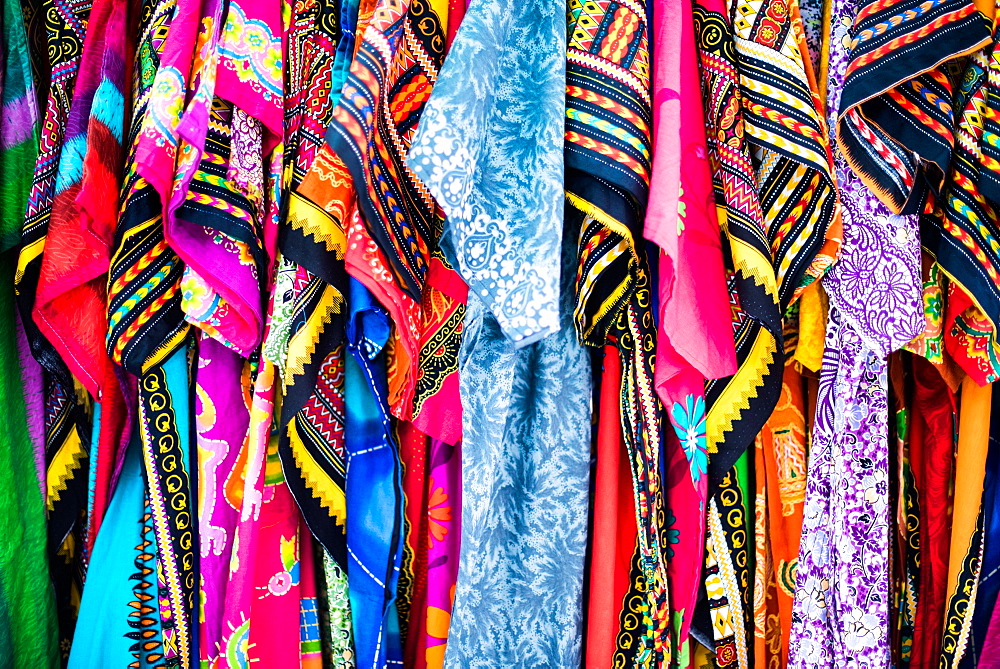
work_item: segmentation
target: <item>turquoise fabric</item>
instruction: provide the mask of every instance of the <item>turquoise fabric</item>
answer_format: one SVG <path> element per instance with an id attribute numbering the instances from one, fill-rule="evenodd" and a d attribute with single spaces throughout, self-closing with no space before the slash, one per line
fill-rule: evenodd
<path id="1" fill-rule="evenodd" d="M 90 669 L 94 667 L 127 667 L 134 659 L 131 649 L 135 641 L 127 635 L 133 631 L 128 622 L 130 613 L 134 610 L 130 605 L 134 598 L 132 575 L 136 572 L 137 546 L 141 540 L 145 507 L 145 488 L 139 439 L 137 434 L 128 447 L 121 474 L 103 523 L 96 539 L 81 603 L 80 612 L 68 665 L 69 669 Z M 155 537 L 148 552 L 155 554 Z M 155 606 L 157 600 L 155 596 L 150 602 Z"/>

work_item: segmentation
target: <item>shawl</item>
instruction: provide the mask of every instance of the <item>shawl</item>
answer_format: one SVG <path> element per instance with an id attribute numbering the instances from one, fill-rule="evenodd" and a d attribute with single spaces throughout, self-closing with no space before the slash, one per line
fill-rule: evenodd
<path id="1" fill-rule="evenodd" d="M 363 282 L 387 310 L 398 327 L 399 347 L 394 351 L 389 380 L 389 400 L 393 414 L 402 419 L 411 418 L 422 328 L 421 302 L 430 262 L 430 252 L 435 243 L 435 203 L 404 160 L 444 55 L 444 38 L 441 20 L 427 0 L 412 0 L 406 3 L 379 3 L 371 21 L 359 40 L 357 52 L 327 134 L 328 149 L 341 161 L 350 177 L 350 187 L 341 188 L 342 207 L 357 198 L 358 214 L 381 259 L 381 267 L 371 266 L 358 255 L 356 261 L 347 260 L 351 275 Z"/>
<path id="2" fill-rule="evenodd" d="M 87 546 L 92 547 L 108 503 L 114 474 L 119 469 L 128 411 L 119 378 L 104 347 L 107 272 L 116 219 L 123 155 L 121 142 L 124 123 L 125 62 L 127 57 L 128 6 L 123 2 L 101 2 L 92 9 L 71 110 L 68 118 L 65 145 L 61 155 L 46 242 L 47 253 L 42 258 L 34 310 L 35 324 L 91 395 L 101 402 L 99 429 L 95 430 L 89 461 L 91 485 Z"/>
<path id="3" fill-rule="evenodd" d="M 955 146 L 946 183 L 935 211 L 922 219 L 922 241 L 944 272 L 953 282 L 945 319 L 946 346 L 958 364 L 980 384 L 992 382 L 1000 372 L 997 362 L 997 335 L 995 314 L 1000 307 L 997 269 L 1000 258 L 994 250 L 998 219 L 993 203 L 1000 195 L 998 184 L 1000 165 L 990 154 L 991 142 L 995 141 L 995 122 L 984 119 L 994 117 L 1000 83 L 1000 56 L 991 42 L 971 56 L 954 99 L 957 114 Z"/>
<path id="4" fill-rule="evenodd" d="M 91 0 L 81 0 L 75 3 L 43 2 L 41 10 L 44 14 L 47 40 L 54 47 L 46 50 L 52 74 L 49 84 L 43 123 L 47 131 L 41 134 L 32 182 L 21 232 L 21 247 L 15 279 L 15 288 L 22 319 L 34 355 L 45 368 L 57 376 L 64 388 L 71 387 L 72 381 L 57 353 L 39 331 L 32 317 L 50 217 L 57 188 L 57 176 L 70 113 L 70 103 L 74 98 L 74 88 L 84 49 L 85 31 L 91 8 Z M 87 119 L 85 111 L 80 120 Z"/>
<path id="5" fill-rule="evenodd" d="M 830 126 L 836 128 L 839 149 L 850 167 L 892 212 L 920 212 L 927 186 L 938 188 L 956 142 L 953 133 L 952 107 L 947 104 L 953 97 L 952 84 L 940 63 L 974 52 L 990 40 L 990 29 L 971 0 L 946 0 L 927 5 L 915 0 L 857 2 L 855 14 L 847 17 L 851 26 L 840 96 L 830 99 L 829 108 L 837 113 Z"/>
<path id="6" fill-rule="evenodd" d="M 830 298 L 830 312 L 809 458 L 806 495 L 788 660 L 790 667 L 833 667 L 852 659 L 878 665 L 889 663 L 889 481 L 887 355 L 917 337 L 924 325 L 919 272 L 919 247 L 914 216 L 892 216 L 850 168 L 838 143 L 835 158 L 842 205 L 844 242 L 841 258 L 823 281 Z M 851 2 L 835 2 L 831 9 L 829 108 L 836 111 L 850 62 L 846 34 L 857 9 Z"/>
<path id="7" fill-rule="evenodd" d="M 713 178 L 717 201 L 724 204 L 723 228 L 733 267 L 727 274 L 738 371 L 733 376 L 707 382 L 705 388 L 706 420 L 706 447 L 713 466 L 709 476 L 710 483 L 718 483 L 756 434 L 773 408 L 780 390 L 781 349 L 778 344 L 781 328 L 778 286 L 753 166 L 750 159 L 750 148 L 744 135 L 735 47 L 722 2 L 710 0 L 694 5 L 694 17 L 700 60 L 709 154 L 712 158 Z"/>

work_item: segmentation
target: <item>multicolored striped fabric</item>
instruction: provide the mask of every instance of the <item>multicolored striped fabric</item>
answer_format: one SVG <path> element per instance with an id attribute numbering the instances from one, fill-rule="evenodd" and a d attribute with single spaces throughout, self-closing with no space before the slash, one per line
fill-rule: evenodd
<path id="1" fill-rule="evenodd" d="M 974 52 L 990 41 L 990 26 L 971 0 L 873 0 L 859 5 L 850 32 L 850 54 L 839 109 L 836 132 L 841 150 L 853 170 L 892 212 L 919 213 L 928 189 L 939 189 L 954 146 L 953 87 L 941 63 Z"/>

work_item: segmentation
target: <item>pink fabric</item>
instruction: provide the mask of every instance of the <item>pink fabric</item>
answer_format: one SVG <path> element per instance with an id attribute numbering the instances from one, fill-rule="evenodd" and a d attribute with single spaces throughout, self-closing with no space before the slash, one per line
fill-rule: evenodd
<path id="1" fill-rule="evenodd" d="M 668 522 L 675 538 L 669 572 L 671 604 L 679 647 L 686 641 L 699 586 L 704 550 L 704 524 L 707 489 L 707 455 L 705 451 L 705 425 L 704 380 L 732 375 L 737 369 L 731 330 L 731 317 L 707 145 L 691 3 L 659 1 L 655 6 L 653 81 L 654 91 L 654 162 L 644 236 L 660 247 L 658 288 L 660 311 L 655 384 L 677 434 L 666 439 Z"/>

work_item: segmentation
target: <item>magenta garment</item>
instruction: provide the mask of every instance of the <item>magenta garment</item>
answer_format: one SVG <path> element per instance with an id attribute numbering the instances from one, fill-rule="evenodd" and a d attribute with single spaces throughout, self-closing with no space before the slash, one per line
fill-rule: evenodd
<path id="1" fill-rule="evenodd" d="M 668 572 L 673 620 L 678 646 L 684 648 L 698 595 L 703 565 L 707 476 L 705 381 L 736 373 L 736 356 L 732 336 L 731 315 L 711 171 L 708 156 L 702 94 L 691 4 L 685 1 L 673 5 L 663 0 L 655 5 L 653 81 L 654 91 L 654 156 L 649 205 L 643 236 L 659 245 L 659 326 L 654 383 L 676 433 L 666 439 L 668 523 L 675 537 Z"/>
<path id="2" fill-rule="evenodd" d="M 434 439 L 431 446 L 430 461 L 428 471 L 428 537 L 425 640 L 426 654 L 426 666 L 433 668 L 443 666 L 454 593 L 458 573 L 461 538 L 461 509 L 462 477 L 460 448 Z"/>
<path id="3" fill-rule="evenodd" d="M 244 378 L 245 361 L 237 354 L 208 336 L 201 336 L 195 391 L 195 418 L 197 433 L 199 502 L 198 506 L 202 608 L 199 632 L 199 659 L 212 665 L 220 655 L 225 596 L 230 578 L 230 566 L 236 527 L 239 517 L 239 500 L 236 495 L 243 493 L 239 457 L 248 435 L 250 414 L 248 380 Z"/>

